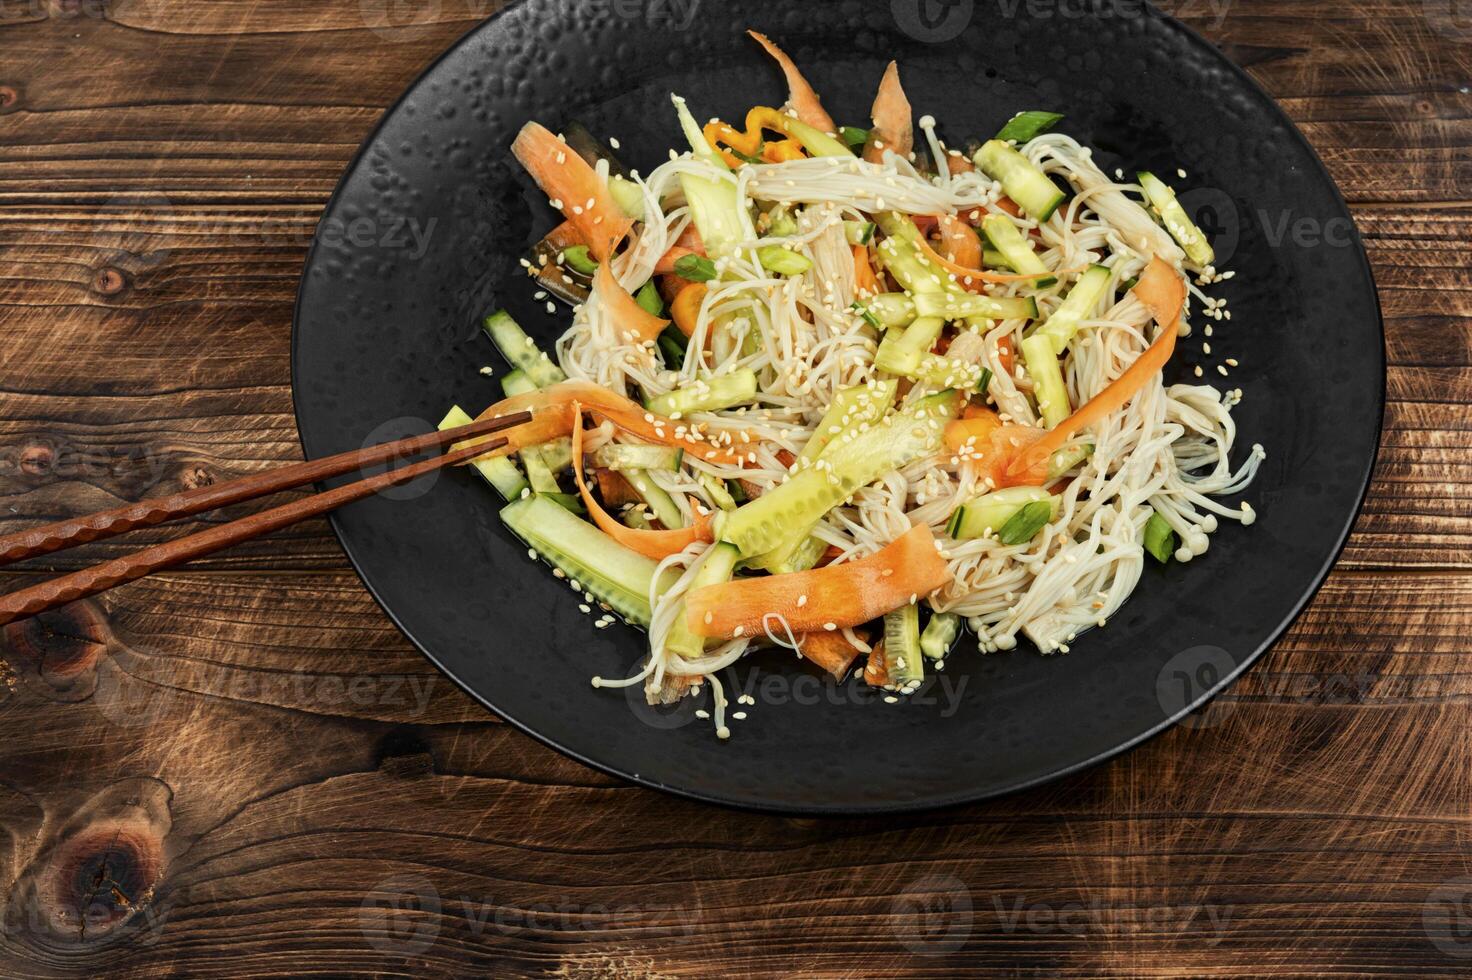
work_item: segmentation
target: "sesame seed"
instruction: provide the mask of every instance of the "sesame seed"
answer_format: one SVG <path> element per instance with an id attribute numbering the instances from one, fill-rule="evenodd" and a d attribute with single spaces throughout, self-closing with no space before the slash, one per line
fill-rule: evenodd
<path id="1" fill-rule="evenodd" d="M 836 623 L 832 622 L 824 623 L 824 629 L 827 631 L 834 631 L 838 628 Z"/>

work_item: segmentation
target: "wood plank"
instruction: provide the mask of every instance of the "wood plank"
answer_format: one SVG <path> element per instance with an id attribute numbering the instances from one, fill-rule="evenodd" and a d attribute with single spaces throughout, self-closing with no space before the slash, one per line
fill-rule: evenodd
<path id="1" fill-rule="evenodd" d="M 130 944 L 87 945 L 43 915 L 6 948 L 21 976 L 107 964 L 140 974 L 163 965 L 192 976 L 283 969 L 278 948 L 342 970 L 587 971 L 594 965 L 677 976 L 708 976 L 712 956 L 735 975 L 789 970 L 800 947 L 804 975 L 837 976 L 862 956 L 866 975 L 923 976 L 1045 968 L 1050 976 L 1128 976 L 1148 957 L 1162 976 L 1238 976 L 1314 970 L 1329 956 L 1341 971 L 1371 973 L 1412 966 L 1428 975 L 1454 976 L 1457 963 L 1430 940 L 1422 916 L 1443 882 L 1463 874 L 1469 800 L 1467 718 L 1472 671 L 1459 652 L 1472 622 L 1472 575 L 1337 574 L 1283 643 L 1205 716 L 1100 769 L 996 803 L 910 817 L 818 821 L 757 817 L 675 800 L 592 773 L 496 722 L 441 678 L 424 701 L 398 705 L 390 681 L 434 678 L 348 576 L 173 574 L 115 591 L 84 615 L 53 623 L 46 658 L 5 648 L 18 682 L 0 709 L 7 726 L 0 767 L 25 793 L 10 811 L 18 821 L 81 819 L 57 850 L 97 848 L 89 827 L 144 823 L 120 864 L 140 875 L 148 853 L 165 854 L 142 910 L 102 928 L 133 930 Z M 21 897 L 58 872 L 27 839 L 13 857 Z M 106 795 L 120 784 L 133 799 L 160 787 L 166 813 L 144 820 Z M 228 965 L 211 958 L 222 942 L 232 944 Z M 809 945 L 813 922 L 825 923 L 822 945 Z M 416 888 L 427 908 L 402 908 Z"/>

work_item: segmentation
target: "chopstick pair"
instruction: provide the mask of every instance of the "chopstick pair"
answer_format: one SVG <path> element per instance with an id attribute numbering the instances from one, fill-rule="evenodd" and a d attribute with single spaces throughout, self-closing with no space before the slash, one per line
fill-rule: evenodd
<path id="1" fill-rule="evenodd" d="M 267 471 L 244 478 L 137 503 L 0 537 L 0 565 L 46 554 L 309 484 L 408 455 L 487 435 L 531 420 L 531 413 L 523 412 Z M 0 626 L 38 614 L 292 525 L 445 467 L 468 462 L 507 443 L 504 438 L 459 449 L 280 506 L 89 568 L 0 596 Z"/>

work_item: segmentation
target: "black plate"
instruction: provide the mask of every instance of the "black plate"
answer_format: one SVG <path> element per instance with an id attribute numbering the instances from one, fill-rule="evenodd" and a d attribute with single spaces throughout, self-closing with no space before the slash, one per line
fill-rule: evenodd
<path id="1" fill-rule="evenodd" d="M 1210 380 L 1244 389 L 1239 457 L 1260 441 L 1270 454 L 1247 498 L 1262 515 L 1255 527 L 1224 526 L 1203 559 L 1146 572 L 1138 591 L 1107 629 L 1082 635 L 1069 655 L 953 653 L 946 671 L 910 703 L 884 704 L 856 683 L 825 685 L 789 656 L 762 655 L 735 676 L 759 701 L 723 744 L 689 706 L 671 715 L 644 710 L 637 697 L 590 687 L 590 675 L 624 676 L 643 655 L 643 634 L 623 627 L 596 631 L 575 597 L 502 528 L 492 494 L 466 472 L 348 507 L 334 518 L 344 548 L 377 599 L 427 656 L 488 706 L 541 740 L 589 764 L 644 784 L 705 800 L 785 812 L 850 813 L 915 809 L 977 799 L 1036 784 L 1105 759 L 1162 730 L 1238 675 L 1279 635 L 1312 595 L 1342 547 L 1369 480 L 1384 399 L 1383 333 L 1369 268 L 1340 195 L 1299 132 L 1245 75 L 1192 33 L 1130 0 L 1083 17 L 1080 6 L 951 1 L 715 3 L 710 0 L 534 0 L 501 13 L 464 38 L 414 85 L 361 150 L 330 204 L 301 288 L 292 350 L 298 423 L 310 458 L 436 422 L 452 402 L 476 412 L 498 398 L 499 385 L 477 369 L 500 361 L 478 327 L 485 312 L 505 304 L 546 343 L 566 325 L 538 308 L 516 258 L 557 219 L 506 152 L 514 133 L 531 118 L 556 128 L 574 120 L 622 141 L 625 162 L 649 171 L 680 141 L 669 92 L 687 96 L 698 118 L 738 118 L 754 103 L 779 104 L 786 93 L 778 71 L 742 32 L 762 29 L 795 55 L 838 120 L 862 125 L 886 61 L 897 58 L 917 113 L 933 113 L 952 144 L 993 132 L 1017 109 L 1048 108 L 1067 113 L 1064 130 L 1092 147 L 1105 170 L 1149 168 L 1177 183 L 1239 275 L 1213 291 L 1229 298 L 1234 321 L 1216 325 L 1213 358 L 1202 357 L 1199 332 L 1181 347 L 1172 371 L 1204 363 Z M 1226 355 L 1241 359 L 1227 380 L 1214 370 Z"/>

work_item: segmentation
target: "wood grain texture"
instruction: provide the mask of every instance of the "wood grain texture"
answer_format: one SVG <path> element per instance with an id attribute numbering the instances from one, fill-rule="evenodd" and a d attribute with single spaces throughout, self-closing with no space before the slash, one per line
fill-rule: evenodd
<path id="1" fill-rule="evenodd" d="M 1307 133 L 1349 199 L 1381 287 L 1390 366 L 1385 436 L 1368 504 L 1336 573 L 1288 636 L 1202 717 L 1093 772 L 996 803 L 884 820 L 793 820 L 737 814 L 637 789 L 561 758 L 486 713 L 408 647 L 352 576 L 324 523 L 309 524 L 0 632 L 0 977 L 343 975 L 622 977 L 794 976 L 1025 977 L 1468 976 L 1472 971 L 1472 660 L 1472 277 L 1465 257 L 1472 230 L 1472 27 L 1455 2 L 1180 0 L 1168 7 L 1250 69 Z M 383 0 L 0 0 L 0 533 L 247 474 L 299 458 L 289 390 L 288 337 L 296 283 L 315 222 L 343 167 L 382 110 L 435 55 L 493 8 L 483 0 L 394 3 Z M 29 563 L 0 576 L 4 590 L 208 525 L 201 519 Z"/>

